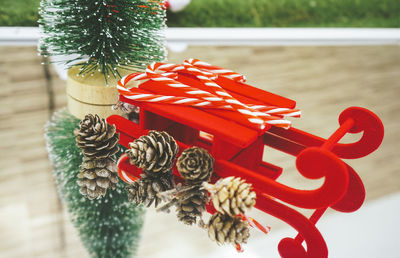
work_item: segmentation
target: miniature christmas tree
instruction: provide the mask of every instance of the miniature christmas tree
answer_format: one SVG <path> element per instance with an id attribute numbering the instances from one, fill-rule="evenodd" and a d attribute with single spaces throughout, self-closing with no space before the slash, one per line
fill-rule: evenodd
<path id="1" fill-rule="evenodd" d="M 129 202 L 127 194 L 124 188 L 125 184 L 120 179 L 114 191 L 108 190 L 104 197 L 91 200 L 83 196 L 80 192 L 80 187 L 77 183 L 77 178 L 83 158 L 82 152 L 75 142 L 74 130 L 78 128 L 79 120 L 71 115 L 66 110 L 62 110 L 55 113 L 46 126 L 46 132 L 47 144 L 50 155 L 50 159 L 54 166 L 54 174 L 61 198 L 65 202 L 72 221 L 74 225 L 78 230 L 81 239 L 91 257 L 117 257 L 122 258 L 131 257 L 134 252 L 137 248 L 141 227 L 142 229 L 144 211 L 141 207 L 137 207 Z"/>
<path id="2" fill-rule="evenodd" d="M 166 53 L 162 38 L 162 30 L 165 26 L 165 10 L 163 10 L 162 0 L 72 0 L 42 0 L 40 10 L 41 17 L 39 21 L 42 35 L 40 43 L 40 50 L 42 55 L 59 56 L 64 56 L 64 62 L 69 65 L 82 64 L 80 74 L 99 72 L 105 75 L 106 79 L 111 75 L 117 78 L 121 76 L 117 68 L 132 69 L 140 69 L 146 67 L 150 62 L 163 60 Z"/>

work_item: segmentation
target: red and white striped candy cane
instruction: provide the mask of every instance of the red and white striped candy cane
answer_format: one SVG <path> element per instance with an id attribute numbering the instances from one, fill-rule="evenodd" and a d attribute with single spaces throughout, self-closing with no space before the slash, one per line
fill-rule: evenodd
<path id="1" fill-rule="evenodd" d="M 261 232 L 265 234 L 268 234 L 270 232 L 271 228 L 269 226 L 265 226 L 260 223 L 256 220 L 251 217 L 250 217 L 246 215 L 239 214 L 238 216 L 244 221 L 246 221 L 252 228 L 256 229 Z"/>
<path id="2" fill-rule="evenodd" d="M 248 106 L 257 111 L 272 115 L 278 116 L 282 116 L 282 117 L 286 116 L 293 117 L 300 117 L 301 113 L 302 112 L 298 109 L 283 108 L 275 106 L 269 106 L 253 104 L 247 104 Z"/>
<path id="3" fill-rule="evenodd" d="M 270 106 L 251 104 L 245 104 L 255 110 L 264 113 L 268 115 L 273 115 L 281 117 L 287 116 L 294 117 L 299 117 L 301 113 L 300 110 L 296 109 L 283 108 L 274 106 Z M 155 73 L 156 72 L 161 70 L 163 72 L 167 71 L 172 72 L 177 72 L 182 71 L 188 69 L 190 72 L 193 68 L 182 65 L 163 63 L 156 63 L 154 69 Z M 205 76 L 212 80 L 216 78 L 217 74 L 212 73 L 210 70 L 200 70 L 203 74 Z M 205 63 L 197 59 L 190 59 L 186 62 L 190 62 L 191 65 Z M 229 70 L 225 70 L 222 68 L 219 70 L 223 76 L 224 71 L 227 75 Z M 206 67 L 211 67 L 215 68 L 215 66 L 210 65 Z M 236 73 L 232 72 L 228 74 L 232 74 L 238 74 Z M 241 77 L 235 76 L 233 78 L 239 78 Z M 264 114 L 260 114 L 260 116 L 265 116 Z"/>
<path id="4" fill-rule="evenodd" d="M 222 99 L 235 110 L 245 116 L 247 120 L 251 123 L 257 125 L 261 129 L 265 129 L 265 123 L 270 123 L 279 126 L 286 124 L 281 127 L 290 127 L 290 122 L 285 119 L 285 123 L 281 122 L 278 122 L 278 120 L 283 120 L 277 117 L 275 119 L 268 115 L 269 116 L 267 120 L 261 118 L 254 112 L 242 103 L 235 99 L 224 90 L 217 84 L 210 79 L 215 75 L 208 72 L 201 71 L 195 67 L 190 64 L 185 63 L 183 70 L 181 66 L 164 64 L 162 63 L 154 63 L 146 69 L 146 72 L 153 75 L 157 74 L 155 70 L 167 70 L 167 72 L 176 71 L 177 69 L 186 71 L 194 75 L 201 81 L 206 85 L 211 87 L 213 95 L 209 92 L 197 89 L 197 91 L 187 91 L 186 93 L 192 92 L 204 94 L 208 93 L 215 97 L 218 96 L 217 99 Z M 265 117 L 265 113 L 257 112 L 264 117 Z M 203 97 L 199 97 L 206 100 L 210 99 L 210 97 L 205 98 Z M 211 86 L 213 84 L 214 88 Z M 167 79 L 171 80 L 170 78 Z"/>
<path id="5" fill-rule="evenodd" d="M 158 68 L 153 63 L 146 71 L 146 73 L 135 73 L 124 77 L 120 80 L 118 82 L 117 88 L 120 94 L 128 98 L 138 100 L 156 102 L 160 102 L 168 104 L 182 104 L 187 103 L 188 106 L 191 103 L 196 106 L 206 106 L 214 108 L 218 108 L 229 109 L 223 99 L 210 93 L 181 83 L 173 79 L 176 75 L 173 73 L 167 73 L 159 74 L 153 71 Z M 127 84 L 132 81 L 146 81 L 148 80 L 152 80 L 162 85 L 175 88 L 180 88 L 185 95 L 194 96 L 192 97 L 181 97 L 171 98 L 174 96 L 155 95 L 157 94 L 149 95 L 144 95 L 127 88 Z"/>
<path id="6" fill-rule="evenodd" d="M 208 77 L 203 75 L 203 72 L 198 69 L 191 64 L 185 61 L 185 66 L 186 70 L 198 78 L 203 84 L 211 88 L 213 93 L 222 98 L 237 111 L 247 117 L 250 122 L 262 124 L 261 129 L 265 128 L 264 123 L 281 127 L 288 128 L 291 126 L 291 122 L 287 120 L 265 113 L 257 111 L 246 105 L 234 98 L 219 85 L 213 81 Z"/>
<path id="7" fill-rule="evenodd" d="M 125 88 L 120 89 L 121 86 L 118 85 L 117 87 L 121 95 L 128 99 L 141 102 L 147 102 L 167 104 L 183 105 L 188 106 L 198 107 L 213 108 L 217 108 L 231 110 L 231 108 L 227 108 L 226 105 L 218 105 L 209 101 L 205 101 L 197 98 L 192 98 L 176 96 L 171 96 L 156 94 L 148 93 L 141 91 L 137 88 L 126 91 L 124 90 Z"/>
<path id="8" fill-rule="evenodd" d="M 227 69 L 221 67 L 215 66 L 200 60 L 196 59 L 189 59 L 185 61 L 185 62 L 189 63 L 194 66 L 202 70 L 205 70 L 211 72 L 220 76 L 226 77 L 235 81 L 240 82 L 245 82 L 246 80 L 245 76 Z"/>
<path id="9" fill-rule="evenodd" d="M 242 75 L 232 71 L 216 66 L 210 64 L 197 59 L 189 59 L 185 61 L 185 62 L 194 66 L 200 69 L 200 70 L 214 73 L 220 76 L 223 76 L 231 79 L 235 81 L 245 82 L 245 77 Z M 272 115 L 280 116 L 284 116 L 299 117 L 301 113 L 299 109 L 294 109 L 282 108 L 274 106 L 257 105 L 251 104 L 245 104 L 248 106 L 258 111 Z"/>
<path id="10" fill-rule="evenodd" d="M 167 104 L 183 104 L 192 106 L 203 107 L 222 108 L 227 109 L 232 108 L 232 101 L 240 103 L 240 106 L 247 108 L 245 105 L 232 98 L 231 103 L 227 102 L 231 105 L 223 106 L 224 96 L 220 96 L 220 98 L 206 91 L 203 91 L 178 82 L 173 79 L 177 77 L 176 72 L 183 70 L 186 70 L 192 73 L 197 73 L 197 77 L 200 75 L 203 80 L 207 79 L 212 83 L 213 83 L 210 78 L 216 77 L 214 74 L 206 71 L 201 71 L 190 65 L 186 64 L 186 66 L 161 63 L 154 63 L 147 68 L 146 73 L 138 74 L 131 74 L 121 79 L 118 83 L 118 89 L 121 94 L 128 98 L 141 101 L 161 102 Z M 170 87 L 185 88 L 184 90 L 186 94 L 195 94 L 197 98 L 189 98 L 151 94 L 146 94 L 142 92 L 134 92 L 126 88 L 126 84 L 133 80 L 134 81 L 141 81 L 148 80 L 151 79 Z M 258 106 L 259 110 L 262 107 L 264 112 L 255 111 L 257 112 L 252 115 L 256 114 L 261 117 L 266 119 L 266 123 L 284 127 L 290 127 L 290 121 L 280 119 L 280 117 L 273 117 L 271 114 L 281 115 L 290 114 L 290 110 L 278 109 L 280 113 L 271 111 L 272 110 L 277 111 L 277 109 L 273 109 L 264 106 Z M 156 70 L 163 70 L 168 72 L 161 74 L 156 73 Z M 242 114 L 248 114 L 249 110 L 242 110 Z M 214 83 L 217 86 L 224 91 L 219 85 Z M 268 108 L 269 111 L 265 111 Z"/>
<path id="11" fill-rule="evenodd" d="M 127 173 L 123 170 L 118 167 L 120 167 L 120 163 L 127 159 L 129 159 L 127 155 L 128 154 L 123 154 L 118 160 L 117 162 L 119 177 L 124 181 L 129 184 L 131 184 L 135 182 L 135 181 L 139 179 L 133 176 L 128 173 Z"/>
<path id="12" fill-rule="evenodd" d="M 252 111 L 247 108 L 241 103 L 228 94 L 209 78 L 214 78 L 214 74 L 209 72 L 203 71 L 200 70 L 190 64 L 185 63 L 184 66 L 179 65 L 165 64 L 158 63 L 148 68 L 154 71 L 158 70 L 170 72 L 175 71 L 186 71 L 194 75 L 207 86 L 210 86 L 210 84 L 215 85 L 219 90 L 212 89 L 212 87 L 210 87 L 212 93 L 221 98 L 230 106 L 235 110 L 245 116 L 250 123 L 255 124 L 261 129 L 265 129 L 265 121 L 256 115 Z"/>
<path id="13" fill-rule="evenodd" d="M 131 81 L 139 81 L 144 80 L 148 78 L 145 73 L 133 73 L 122 78 L 118 83 L 117 88 L 120 94 L 129 99 L 137 101 L 148 102 L 154 102 L 166 104 L 176 104 L 190 106 L 199 107 L 223 109 L 232 110 L 232 107 L 223 103 L 218 105 L 209 101 L 205 101 L 197 98 L 191 98 L 175 96 L 171 96 L 156 94 L 148 93 L 144 92 L 137 88 L 128 89 L 125 85 Z M 177 76 L 173 73 L 163 73 L 162 76 L 168 76 L 173 78 Z M 264 107 L 264 111 L 266 107 L 261 105 L 256 108 Z M 273 109 L 277 107 L 272 107 L 269 109 Z M 278 112 L 277 115 L 281 115 Z"/>
<path id="14" fill-rule="evenodd" d="M 211 92 L 217 95 L 225 100 L 233 109 L 247 117 L 248 120 L 259 124 L 261 129 L 265 128 L 264 123 L 286 128 L 290 128 L 291 122 L 280 117 L 274 116 L 266 112 L 260 112 L 256 110 L 253 110 L 249 107 L 235 99 L 220 86 L 213 81 L 214 74 L 207 71 L 203 71 L 198 69 L 191 64 L 185 61 L 184 66 L 171 64 L 167 64 L 159 63 L 152 67 L 153 71 L 159 70 L 163 71 L 172 72 L 186 71 L 194 75 L 207 86 L 211 89 Z"/>

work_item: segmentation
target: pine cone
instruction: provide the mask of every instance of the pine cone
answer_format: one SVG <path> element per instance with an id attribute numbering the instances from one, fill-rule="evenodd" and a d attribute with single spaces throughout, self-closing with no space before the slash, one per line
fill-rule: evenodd
<path id="1" fill-rule="evenodd" d="M 177 144 L 171 135 L 165 132 L 160 132 L 152 130 L 147 134 L 149 135 L 142 136 L 137 139 L 129 144 L 130 148 L 127 152 L 128 157 L 129 156 L 131 164 L 133 164 L 144 170 L 155 173 L 160 172 L 166 172 L 170 171 L 172 167 L 179 149 Z"/>
<path id="2" fill-rule="evenodd" d="M 77 184 L 81 187 L 79 192 L 90 200 L 105 196 L 106 192 L 108 188 L 115 190 L 116 184 L 118 182 L 118 178 L 116 174 L 115 167 L 112 160 L 108 158 L 102 159 L 91 159 L 86 157 L 83 162 L 81 166 L 81 170 L 78 176 Z"/>
<path id="3" fill-rule="evenodd" d="M 119 139 L 119 134 L 116 133 L 116 127 L 107 123 L 105 119 L 101 119 L 97 114 L 93 116 L 92 114 L 88 114 L 79 124 L 79 129 L 75 130 L 76 140 L 78 147 L 81 148 L 84 155 L 89 158 L 96 159 L 103 159 L 109 157 L 117 152 L 118 148 L 117 144 Z"/>
<path id="4" fill-rule="evenodd" d="M 177 208 L 176 207 L 177 215 L 178 219 L 188 225 L 192 225 L 192 224 L 196 223 L 197 217 L 200 217 L 203 211 L 205 211 L 205 207 L 207 196 L 207 191 L 199 189 L 201 186 L 190 189 L 192 190 L 185 192 L 185 195 L 181 197 L 178 201 Z"/>
<path id="5" fill-rule="evenodd" d="M 154 203 L 156 208 L 161 201 L 161 198 L 156 194 L 174 188 L 174 184 L 172 176 L 172 169 L 168 173 L 159 173 L 155 174 L 150 172 L 145 171 L 141 174 L 141 178 L 130 185 L 126 187 L 128 193 L 128 197 L 130 201 L 135 203 L 138 205 L 143 204 L 149 207 Z"/>
<path id="6" fill-rule="evenodd" d="M 205 182 L 202 186 L 212 194 L 212 200 L 214 207 L 218 212 L 232 216 L 240 214 L 244 214 L 246 209 L 251 209 L 255 204 L 256 193 L 253 191 L 251 191 L 252 185 L 247 183 L 240 178 L 236 177 L 229 177 L 218 180 L 214 186 Z"/>
<path id="7" fill-rule="evenodd" d="M 248 224 L 244 221 L 237 217 L 231 217 L 225 214 L 223 214 L 216 212 L 210 219 L 207 226 L 208 230 L 208 234 L 211 239 L 217 242 L 219 245 L 227 243 L 238 244 L 246 243 L 250 235 Z"/>
<path id="8" fill-rule="evenodd" d="M 177 161 L 177 168 L 182 177 L 185 179 L 188 184 L 193 184 L 202 182 L 206 181 L 207 182 L 210 178 L 213 171 L 214 160 L 212 156 L 205 149 L 196 147 L 185 149 L 180 156 Z"/>

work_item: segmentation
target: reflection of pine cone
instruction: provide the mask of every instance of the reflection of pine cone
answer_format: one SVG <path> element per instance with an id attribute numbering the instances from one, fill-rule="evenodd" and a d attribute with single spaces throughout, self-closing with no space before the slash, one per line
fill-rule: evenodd
<path id="1" fill-rule="evenodd" d="M 161 201 L 161 198 L 157 196 L 157 193 L 172 189 L 174 186 L 172 175 L 172 170 L 166 173 L 158 173 L 156 174 L 149 172 L 144 171 L 141 175 L 141 178 L 125 188 L 128 190 L 128 197 L 130 201 L 136 203 L 137 205 L 142 204 L 146 205 L 148 208 L 154 202 L 156 208 Z"/>
<path id="2" fill-rule="evenodd" d="M 196 223 L 197 217 L 200 217 L 203 211 L 205 211 L 205 205 L 207 197 L 207 192 L 204 190 L 199 190 L 200 186 L 191 189 L 191 190 L 186 192 L 178 201 L 177 208 L 176 207 L 177 215 L 178 219 L 188 225 L 192 225 L 192 224 Z"/>
<path id="3" fill-rule="evenodd" d="M 217 242 L 218 245 L 227 243 L 238 244 L 246 243 L 250 235 L 248 225 L 245 221 L 242 220 L 238 217 L 232 217 L 219 213 L 215 213 L 210 219 L 207 226 L 208 230 L 208 234 L 211 239 Z"/>
<path id="4" fill-rule="evenodd" d="M 144 170 L 151 172 L 166 172 L 171 170 L 174 161 L 178 152 L 178 146 L 174 139 L 168 133 L 164 132 L 160 132 L 152 130 L 147 134 L 149 135 L 142 136 L 137 139 L 129 144 L 130 148 L 127 152 L 128 157 L 129 156 L 131 164 L 133 164 Z"/>
<path id="5" fill-rule="evenodd" d="M 232 215 L 244 214 L 246 209 L 251 209 L 255 204 L 256 193 L 253 191 L 251 191 L 252 185 L 247 183 L 243 180 L 237 177 L 228 177 L 219 180 L 213 185 L 206 183 L 202 186 L 212 194 L 212 201 L 215 209 L 219 212 L 225 214 Z"/>
<path id="6" fill-rule="evenodd" d="M 110 158 L 102 159 L 95 159 L 85 158 L 81 166 L 81 170 L 78 176 L 77 182 L 80 187 L 80 193 L 85 196 L 89 199 L 93 199 L 98 198 L 105 195 L 108 188 L 115 189 L 118 178 L 115 171 L 113 162 Z"/>
<path id="7" fill-rule="evenodd" d="M 187 149 L 183 151 L 181 155 L 177 161 L 177 168 L 182 177 L 190 184 L 197 183 L 205 181 L 207 182 L 210 178 L 213 170 L 214 161 L 213 157 L 209 154 L 207 150 L 200 148 L 196 147 L 192 147 Z"/>
<path id="8" fill-rule="evenodd" d="M 120 136 L 116 134 L 116 130 L 115 126 L 107 123 L 105 119 L 101 119 L 97 114 L 94 117 L 92 114 L 88 114 L 79 124 L 79 129 L 75 130 L 76 140 L 78 147 L 81 148 L 84 155 L 89 158 L 98 159 L 103 159 L 109 157 L 117 152 L 118 148 L 117 144 Z"/>

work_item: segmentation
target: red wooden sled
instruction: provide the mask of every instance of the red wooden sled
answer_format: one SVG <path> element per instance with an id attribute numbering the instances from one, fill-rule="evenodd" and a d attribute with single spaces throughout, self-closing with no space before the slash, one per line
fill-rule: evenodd
<path id="1" fill-rule="evenodd" d="M 339 117 L 339 127 L 327 140 L 292 127 L 288 130 L 272 126 L 262 133 L 240 123 L 233 122 L 230 118 L 230 111 L 210 110 L 181 106 L 131 101 L 120 95 L 120 100 L 140 107 L 140 123 L 137 124 L 117 115 L 110 116 L 107 120 L 110 124 L 115 124 L 120 135 L 120 144 L 128 148 L 128 143 L 145 134 L 150 130 L 166 131 L 176 139 L 181 151 L 191 146 L 197 146 L 207 149 L 215 159 L 214 175 L 211 181 L 215 182 L 219 177 L 238 176 L 252 184 L 257 194 L 256 208 L 284 221 L 298 231 L 296 238 L 285 238 L 280 241 L 278 248 L 281 257 L 328 257 L 328 251 L 324 240 L 315 225 L 329 207 L 341 212 L 352 212 L 361 207 L 365 197 L 365 190 L 362 182 L 356 171 L 340 159 L 354 159 L 366 156 L 378 148 L 383 138 L 384 130 L 380 119 L 373 113 L 366 109 L 358 107 L 351 107 L 343 111 Z M 310 179 L 324 178 L 324 184 L 316 190 L 299 190 L 275 181 L 282 174 L 282 168 L 262 160 L 265 145 L 296 157 L 296 166 L 301 175 Z M 281 107 L 294 108 L 296 103 L 292 100 L 226 78 L 220 77 L 216 82 L 237 99 L 246 103 L 272 105 Z M 140 178 L 141 170 L 130 164 L 126 157 L 119 161 L 119 168 L 130 176 Z M 338 143 L 346 133 L 362 133 L 364 134 L 358 142 L 347 144 Z M 192 85 L 201 83 L 189 74 L 179 73 L 178 81 Z M 308 218 L 282 202 L 302 208 L 315 209 L 314 213 Z M 179 182 L 179 173 L 174 169 L 175 179 Z M 201 132 L 210 133 L 213 137 L 204 137 Z M 306 241 L 306 250 L 301 244 Z M 214 212 L 209 206 L 209 212 Z M 152 84 L 150 80 L 145 84 Z"/>

